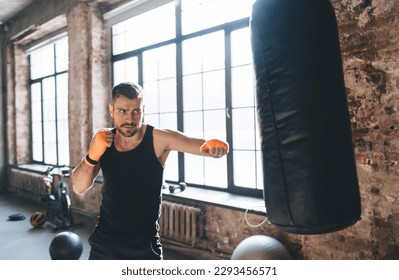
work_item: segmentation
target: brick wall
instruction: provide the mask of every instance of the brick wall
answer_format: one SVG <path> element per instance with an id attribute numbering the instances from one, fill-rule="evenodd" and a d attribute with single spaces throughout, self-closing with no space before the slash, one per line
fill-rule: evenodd
<path id="1" fill-rule="evenodd" d="M 399 145 L 398 106 L 399 84 L 399 20 L 398 16 L 399 8 L 399 1 L 380 0 L 376 1 L 333 1 L 340 29 L 340 37 L 342 54 L 344 63 L 344 71 L 353 131 L 353 138 L 358 169 L 362 201 L 362 220 L 355 228 L 355 236 L 345 236 L 347 244 L 358 244 L 363 250 L 355 255 L 359 258 L 380 258 L 391 254 L 397 250 L 399 222 L 399 205 L 397 200 L 399 195 L 398 153 Z M 361 243 L 357 235 L 364 236 Z"/>
<path id="2" fill-rule="evenodd" d="M 399 192 L 398 141 L 399 121 L 398 117 L 399 71 L 399 1 L 385 0 L 333 0 L 340 32 L 340 40 L 352 127 L 362 201 L 362 219 L 352 227 L 334 233 L 304 236 L 284 233 L 266 223 L 256 229 L 245 224 L 244 212 L 210 205 L 196 205 L 203 209 L 206 214 L 205 234 L 206 238 L 197 248 L 184 248 L 186 253 L 196 254 L 200 250 L 206 258 L 228 258 L 240 241 L 254 234 L 264 234 L 272 236 L 284 243 L 296 259 L 378 259 L 398 257 L 399 207 L 398 200 Z M 108 8 L 107 1 L 91 1 L 93 2 L 80 2 L 73 6 L 65 6 L 68 26 L 71 62 L 70 86 L 71 164 L 77 164 L 87 149 L 93 130 L 107 124 L 108 120 L 100 111 L 106 107 L 110 80 L 107 47 L 107 28 L 101 19 L 100 10 Z M 26 160 L 26 148 L 22 147 L 23 154 L 15 154 L 16 146 L 27 142 L 26 138 L 17 140 L 25 131 L 15 130 L 13 124 L 20 123 L 24 119 L 16 119 L 15 114 L 25 108 L 26 100 L 16 101 L 17 95 L 27 96 L 24 92 L 23 84 L 14 79 L 13 73 L 0 73 L 7 81 L 7 111 L 8 137 L 7 143 L 10 163 Z M 75 207 L 83 212 L 96 214 L 99 208 L 101 187 L 97 184 L 94 188 L 82 196 L 73 196 Z M 15 34 L 33 22 L 51 18 L 51 10 L 42 15 L 27 15 L 10 28 Z M 7 62 L 13 64 L 14 58 L 8 57 L 14 55 L 18 58 L 21 54 L 8 46 L 1 51 L 7 50 Z M 252 214 L 249 216 L 255 224 L 261 222 L 265 216 Z M 60 6 L 57 7 L 54 17 L 59 15 Z M 8 65 L 8 69 L 13 70 L 12 65 Z M 96 2 L 102 3 L 97 8 Z M 116 3 L 121 1 L 108 1 Z"/>

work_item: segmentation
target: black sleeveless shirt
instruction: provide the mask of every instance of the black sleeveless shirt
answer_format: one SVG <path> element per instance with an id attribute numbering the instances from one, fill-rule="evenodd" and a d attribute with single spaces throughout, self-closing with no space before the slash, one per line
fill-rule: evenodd
<path id="1" fill-rule="evenodd" d="M 140 144 L 135 148 L 129 151 L 123 152 L 117 151 L 113 142 L 100 159 L 104 180 L 102 191 L 102 203 L 100 209 L 100 214 L 96 230 L 110 237 L 149 237 L 158 236 L 158 219 L 160 214 L 161 194 L 161 190 L 163 182 L 163 167 L 160 163 L 155 153 L 153 142 L 153 126 L 147 125 L 144 136 Z"/>

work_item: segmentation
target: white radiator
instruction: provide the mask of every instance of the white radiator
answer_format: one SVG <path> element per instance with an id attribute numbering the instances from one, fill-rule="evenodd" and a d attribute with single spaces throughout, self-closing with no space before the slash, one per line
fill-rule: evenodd
<path id="1" fill-rule="evenodd" d="M 196 244 L 203 236 L 203 215 L 201 209 L 198 208 L 180 204 L 163 201 L 162 206 L 161 215 L 159 220 L 161 237 L 165 237 L 181 242 L 188 244 L 192 246 Z"/>

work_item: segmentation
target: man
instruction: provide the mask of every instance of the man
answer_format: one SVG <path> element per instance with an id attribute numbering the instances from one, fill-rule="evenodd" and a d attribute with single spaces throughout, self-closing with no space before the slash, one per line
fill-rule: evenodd
<path id="1" fill-rule="evenodd" d="M 158 219 L 160 214 L 161 192 L 164 166 L 170 151 L 175 151 L 217 158 L 227 155 L 229 148 L 228 143 L 217 139 L 206 140 L 190 137 L 180 132 L 166 129 L 158 129 L 142 122 L 144 112 L 143 89 L 138 85 L 131 83 L 122 83 L 112 88 L 112 99 L 109 109 L 114 125 L 114 129 L 101 129 L 93 137 L 88 153 L 72 172 L 73 190 L 77 193 L 83 193 L 91 187 L 101 167 L 104 179 L 102 194 L 102 200 L 98 222 L 89 240 L 91 247 L 89 259 L 162 259 L 162 247 L 158 230 Z"/>

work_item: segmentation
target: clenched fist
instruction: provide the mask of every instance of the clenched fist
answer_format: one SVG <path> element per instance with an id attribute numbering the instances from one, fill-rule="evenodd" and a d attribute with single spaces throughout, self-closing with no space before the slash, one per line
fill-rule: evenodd
<path id="1" fill-rule="evenodd" d="M 107 148 L 111 146 L 114 136 L 114 135 L 110 129 L 101 129 L 97 131 L 97 132 L 94 136 L 91 143 L 90 148 L 87 155 L 89 159 L 86 158 L 86 162 L 90 165 L 96 165 L 96 164 L 100 159 L 102 155 L 103 155 Z"/>
<path id="2" fill-rule="evenodd" d="M 200 148 L 200 152 L 205 155 L 217 158 L 221 157 L 225 155 L 229 152 L 229 144 L 226 142 L 216 139 L 210 139 L 212 140 L 207 140 Z"/>

